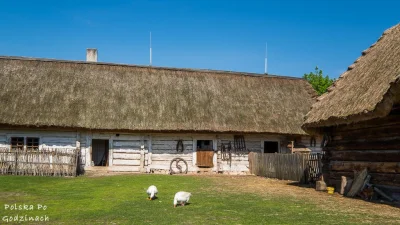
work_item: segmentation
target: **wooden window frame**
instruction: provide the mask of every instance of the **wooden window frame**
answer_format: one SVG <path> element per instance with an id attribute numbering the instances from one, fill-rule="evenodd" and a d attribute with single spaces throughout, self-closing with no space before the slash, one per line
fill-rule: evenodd
<path id="1" fill-rule="evenodd" d="M 25 144 L 25 137 L 21 137 L 15 136 L 17 137 L 11 137 L 10 140 L 10 150 L 13 151 L 20 150 L 24 150 Z M 21 140 L 22 138 L 22 142 Z"/>
<path id="2" fill-rule="evenodd" d="M 26 150 L 33 151 L 38 151 L 40 146 L 40 138 L 38 137 L 26 137 Z"/>
<path id="3" fill-rule="evenodd" d="M 40 142 L 40 137 L 34 137 L 16 136 L 12 136 L 14 137 L 10 137 L 10 149 L 11 151 L 15 151 L 17 148 L 19 151 L 24 150 L 35 151 L 39 151 L 41 143 Z"/>

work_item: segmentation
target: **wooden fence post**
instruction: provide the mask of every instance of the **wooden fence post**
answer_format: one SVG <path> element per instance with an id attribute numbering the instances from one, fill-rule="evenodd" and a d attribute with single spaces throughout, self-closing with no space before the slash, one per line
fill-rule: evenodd
<path id="1" fill-rule="evenodd" d="M 221 160 L 222 162 L 221 157 L 221 150 L 218 150 L 217 153 L 217 173 L 221 171 L 222 171 L 221 164 Z"/>
<path id="2" fill-rule="evenodd" d="M 145 171 L 144 165 L 145 159 L 145 154 L 144 149 L 141 149 L 140 152 L 140 166 L 139 171 L 142 173 L 146 172 Z"/>
<path id="3" fill-rule="evenodd" d="M 18 159 L 18 149 L 16 149 L 15 152 L 15 162 L 14 175 L 17 175 Z"/>

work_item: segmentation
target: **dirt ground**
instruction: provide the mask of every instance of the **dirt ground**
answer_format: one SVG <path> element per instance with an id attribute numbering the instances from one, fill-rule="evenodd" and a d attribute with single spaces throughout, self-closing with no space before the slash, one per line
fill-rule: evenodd
<path id="1" fill-rule="evenodd" d="M 216 176 L 209 176 L 209 179 L 212 179 L 223 187 L 224 191 L 237 191 L 260 194 L 266 198 L 272 197 L 276 198 L 278 196 L 287 197 L 289 196 L 295 200 L 302 200 L 313 203 L 322 209 L 327 210 L 334 208 L 337 213 L 337 211 L 349 214 L 353 214 L 366 213 L 367 215 L 374 216 L 374 215 L 386 217 L 392 221 L 398 221 L 400 225 L 400 208 L 395 205 L 381 204 L 378 202 L 369 202 L 361 199 L 344 197 L 338 193 L 330 194 L 326 192 L 321 192 L 317 191 L 313 188 L 307 187 L 302 187 L 291 181 L 284 181 L 254 176 Z M 231 188 L 233 184 L 235 188 Z"/>

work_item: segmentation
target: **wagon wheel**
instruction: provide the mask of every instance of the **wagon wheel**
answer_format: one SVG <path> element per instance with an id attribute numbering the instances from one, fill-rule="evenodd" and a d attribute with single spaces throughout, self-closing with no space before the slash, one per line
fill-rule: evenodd
<path id="1" fill-rule="evenodd" d="M 171 176 L 172 174 L 185 173 L 185 175 L 188 171 L 188 165 L 186 161 L 184 159 L 180 158 L 175 158 L 171 161 L 170 166 L 170 172 Z"/>

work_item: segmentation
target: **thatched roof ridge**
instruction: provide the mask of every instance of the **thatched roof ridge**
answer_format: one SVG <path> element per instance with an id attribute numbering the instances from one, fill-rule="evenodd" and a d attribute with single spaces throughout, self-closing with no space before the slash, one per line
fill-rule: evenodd
<path id="1" fill-rule="evenodd" d="M 301 127 L 305 115 L 311 107 L 315 93 L 305 79 L 236 72 L 155 67 L 93 62 L 87 62 L 2 56 L 0 62 L 0 124 L 19 126 L 57 127 L 108 130 L 161 132 L 240 132 L 298 134 L 305 134 Z"/>
<path id="2" fill-rule="evenodd" d="M 81 64 L 104 65 L 109 66 L 128 67 L 145 68 L 149 68 L 165 70 L 180 71 L 192 72 L 205 73 L 212 73 L 229 75 L 250 76 L 258 76 L 274 78 L 281 79 L 293 79 L 298 80 L 303 78 L 288 76 L 279 75 L 271 74 L 265 74 L 245 72 L 233 71 L 224 70 L 206 69 L 182 68 L 170 67 L 150 66 L 146 65 L 126 64 L 119 63 L 103 62 L 82 61 L 72 60 L 66 60 L 46 58 L 21 57 L 19 56 L 4 56 L 0 55 L 0 59 L 17 60 L 39 61 L 46 62 L 72 63 Z"/>
<path id="3" fill-rule="evenodd" d="M 398 90 L 400 74 L 400 23 L 385 31 L 377 41 L 367 49 L 363 51 L 361 55 L 336 81 L 328 90 L 328 92 L 317 98 L 317 102 L 313 105 L 311 110 L 307 115 L 303 128 L 311 130 L 315 128 L 332 126 L 353 123 L 386 116 L 390 113 L 392 106 L 399 101 L 398 94 Z"/>

